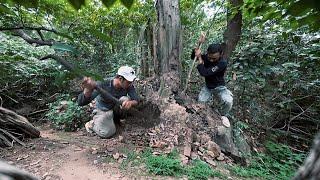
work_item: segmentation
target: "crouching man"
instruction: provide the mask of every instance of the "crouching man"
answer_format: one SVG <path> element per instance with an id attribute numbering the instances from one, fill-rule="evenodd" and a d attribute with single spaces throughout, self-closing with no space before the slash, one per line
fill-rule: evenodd
<path id="1" fill-rule="evenodd" d="M 121 104 L 121 109 L 127 110 L 134 106 L 138 104 L 139 97 L 138 96 L 133 85 L 133 82 L 136 78 L 134 69 L 128 66 L 123 66 L 118 69 L 116 77 L 102 82 L 98 81 L 95 81 L 89 77 L 85 77 L 82 84 L 83 91 L 78 97 L 78 104 L 81 106 L 89 104 L 95 98 L 96 104 L 95 108 L 93 112 L 94 113 L 93 120 L 89 121 L 85 125 L 86 130 L 90 133 L 95 133 L 102 138 L 108 138 L 114 135 L 116 131 L 116 127 L 114 121 L 114 114 L 113 110 L 116 104 L 112 99 L 99 94 L 97 87 L 98 87 L 110 93 L 111 95 L 119 100 Z"/>

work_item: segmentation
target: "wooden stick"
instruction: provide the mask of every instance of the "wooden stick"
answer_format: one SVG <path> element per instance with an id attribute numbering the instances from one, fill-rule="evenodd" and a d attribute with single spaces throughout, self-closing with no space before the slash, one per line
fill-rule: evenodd
<path id="1" fill-rule="evenodd" d="M 194 67 L 197 57 L 195 55 L 195 57 L 189 71 L 188 76 L 186 80 L 185 86 L 182 92 L 182 94 L 186 94 L 185 93 L 188 87 L 189 82 L 191 77 L 192 71 Z M 221 8 L 223 6 L 220 6 L 218 10 L 215 13 L 213 19 L 212 17 L 212 21 L 207 31 L 205 31 L 207 32 L 203 34 L 206 36 L 209 35 L 210 30 L 215 20 L 216 16 Z M 203 44 L 199 43 L 198 43 L 197 47 L 200 49 L 201 49 L 201 45 Z M 223 0 L 222 5 L 224 2 Z"/>

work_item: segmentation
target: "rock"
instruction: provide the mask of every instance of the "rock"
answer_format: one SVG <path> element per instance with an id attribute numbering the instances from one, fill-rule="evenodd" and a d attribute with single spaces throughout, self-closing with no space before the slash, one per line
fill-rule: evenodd
<path id="1" fill-rule="evenodd" d="M 221 116 L 222 122 L 222 124 L 226 127 L 230 127 L 230 123 L 229 119 L 225 116 Z"/>
<path id="2" fill-rule="evenodd" d="M 184 147 L 184 156 L 189 157 L 191 156 L 191 146 L 187 145 Z"/>
<path id="3" fill-rule="evenodd" d="M 211 159 L 207 157 L 205 157 L 204 160 L 209 164 L 214 167 L 216 167 L 216 163 Z"/>
<path id="4" fill-rule="evenodd" d="M 200 141 L 202 145 L 206 144 L 207 142 L 211 140 L 211 137 L 207 134 L 203 134 L 202 136 L 201 134 L 201 138 Z"/>
<path id="5" fill-rule="evenodd" d="M 110 152 L 114 151 L 114 148 L 112 147 L 107 147 L 107 151 Z"/>
<path id="6" fill-rule="evenodd" d="M 199 147 L 199 151 L 203 153 L 204 151 L 205 153 L 205 149 L 203 147 Z"/>
<path id="7" fill-rule="evenodd" d="M 193 152 L 191 154 L 191 158 L 192 160 L 199 159 L 199 155 L 197 153 Z"/>
<path id="8" fill-rule="evenodd" d="M 188 162 L 188 157 L 184 155 L 180 154 L 179 155 L 183 165 L 186 165 Z"/>
<path id="9" fill-rule="evenodd" d="M 34 166 L 38 164 L 40 164 L 38 163 L 42 160 L 38 160 L 38 161 L 31 163 L 30 166 Z"/>
<path id="10" fill-rule="evenodd" d="M 208 141 L 207 146 L 207 150 L 212 153 L 211 154 L 210 156 L 212 156 L 214 158 L 219 156 L 221 152 L 221 150 L 219 146 L 214 142 L 212 141 Z"/>
<path id="11" fill-rule="evenodd" d="M 219 161 L 223 161 L 225 159 L 223 154 L 221 153 L 219 157 L 215 158 Z"/>
<path id="12" fill-rule="evenodd" d="M 93 151 L 92 152 L 93 156 L 94 155 L 98 153 L 98 152 L 99 151 L 95 150 Z"/>
<path id="13" fill-rule="evenodd" d="M 121 157 L 118 161 L 119 164 L 120 162 L 120 165 L 123 161 L 123 159 Z"/>
<path id="14" fill-rule="evenodd" d="M 211 157 L 213 158 L 218 157 L 211 151 L 207 151 L 207 154 Z"/>
<path id="15" fill-rule="evenodd" d="M 113 153 L 113 158 L 116 160 L 118 160 L 120 156 L 120 154 L 118 153 L 114 154 Z"/>
<path id="16" fill-rule="evenodd" d="M 161 153 L 156 151 L 151 154 L 155 155 L 160 155 Z"/>
<path id="17" fill-rule="evenodd" d="M 118 139 L 120 142 L 123 142 L 124 139 L 123 136 L 119 136 Z"/>

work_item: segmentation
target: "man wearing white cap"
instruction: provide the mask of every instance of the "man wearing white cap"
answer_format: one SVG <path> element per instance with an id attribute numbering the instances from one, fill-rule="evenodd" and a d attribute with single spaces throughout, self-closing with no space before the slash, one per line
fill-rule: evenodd
<path id="1" fill-rule="evenodd" d="M 106 91 L 110 93 L 113 97 L 118 98 L 121 103 L 121 108 L 127 110 L 134 106 L 138 104 L 139 98 L 132 83 L 136 79 L 134 68 L 127 66 L 123 66 L 118 69 L 116 77 L 114 79 L 110 79 L 103 82 L 95 81 L 89 77 L 85 77 L 82 84 L 83 91 L 78 97 L 78 104 L 81 106 L 89 104 L 94 98 L 96 101 L 96 108 L 94 112 L 93 120 L 89 121 L 85 125 L 86 130 L 90 133 L 95 133 L 99 136 L 103 138 L 108 138 L 114 135 L 116 131 L 116 129 L 113 118 L 114 118 L 113 108 L 114 108 L 116 104 L 113 100 L 103 96 L 96 90 L 97 87 L 101 88 Z"/>

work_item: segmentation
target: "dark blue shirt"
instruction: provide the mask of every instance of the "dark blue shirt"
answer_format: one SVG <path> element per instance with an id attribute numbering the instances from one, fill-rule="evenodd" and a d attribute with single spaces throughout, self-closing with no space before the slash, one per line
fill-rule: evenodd
<path id="1" fill-rule="evenodd" d="M 206 86 L 210 89 L 213 89 L 219 86 L 225 86 L 224 74 L 226 70 L 227 66 L 227 61 L 222 58 L 221 58 L 216 62 L 210 62 L 208 59 L 207 54 L 201 56 L 204 62 L 204 64 L 198 64 L 197 68 L 200 75 L 205 77 Z M 194 50 L 191 55 L 191 59 L 194 59 L 195 55 Z"/>
<path id="2" fill-rule="evenodd" d="M 89 97 L 85 97 L 83 93 L 83 91 L 78 97 L 77 103 L 81 106 L 89 104 L 94 98 L 96 101 L 96 107 L 101 110 L 106 111 L 113 109 L 115 105 L 114 101 L 113 100 L 102 97 L 97 90 L 94 90 L 91 96 Z M 113 85 L 113 79 L 109 79 L 103 82 L 98 81 L 96 85 L 107 91 L 113 96 L 118 99 L 123 96 L 125 96 L 129 95 L 132 101 L 133 100 L 139 101 L 139 98 L 135 90 L 134 86 L 131 85 L 127 90 L 125 89 L 116 89 Z"/>

